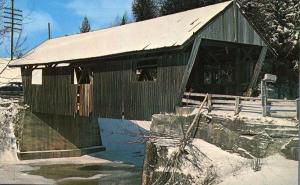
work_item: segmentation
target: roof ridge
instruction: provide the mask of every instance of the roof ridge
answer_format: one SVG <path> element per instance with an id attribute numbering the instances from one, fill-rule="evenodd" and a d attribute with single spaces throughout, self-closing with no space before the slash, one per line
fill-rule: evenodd
<path id="1" fill-rule="evenodd" d="M 124 28 L 130 26 L 134 24 L 141 24 L 149 22 L 155 20 L 163 19 L 169 17 L 177 15 L 184 14 L 188 12 L 195 11 L 197 10 L 206 8 L 214 6 L 218 6 L 221 4 L 226 4 L 230 2 L 233 2 L 233 0 L 229 0 L 221 3 L 218 3 L 201 7 L 191 9 L 175 13 L 161 16 L 145 20 L 136 22 L 131 22 L 124 25 L 121 25 L 113 26 L 105 28 L 101 28 L 84 33 L 76 33 L 68 35 L 64 35 L 53 38 L 49 39 L 51 40 L 46 40 L 46 42 L 49 41 L 58 39 L 63 38 L 69 38 L 75 36 L 85 35 L 103 31 L 116 29 L 119 28 Z"/>

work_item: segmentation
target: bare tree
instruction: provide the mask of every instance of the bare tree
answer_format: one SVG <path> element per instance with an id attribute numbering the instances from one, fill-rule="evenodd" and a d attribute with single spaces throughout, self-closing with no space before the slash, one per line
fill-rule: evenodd
<path id="1" fill-rule="evenodd" d="M 2 44 L 3 40 L 4 37 L 7 31 L 7 30 L 4 26 L 4 24 L 3 19 L 0 19 L 0 45 Z M 7 5 L 7 0 L 0 0 L 0 13 L 3 14 L 5 6 Z"/>

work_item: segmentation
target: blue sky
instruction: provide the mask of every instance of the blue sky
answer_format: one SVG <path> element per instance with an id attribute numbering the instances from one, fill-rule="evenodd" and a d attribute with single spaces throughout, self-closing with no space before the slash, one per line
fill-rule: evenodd
<path id="1" fill-rule="evenodd" d="M 117 16 L 121 17 L 126 11 L 130 20 L 131 18 L 132 20 L 131 5 L 132 0 L 15 0 L 15 8 L 23 10 L 24 14 L 24 27 L 23 36 L 27 38 L 24 47 L 25 50 L 29 50 L 36 46 L 48 38 L 47 26 L 49 21 L 51 24 L 52 37 L 56 37 L 78 33 L 83 18 L 86 14 L 90 22 L 92 30 L 100 29 L 112 26 L 116 22 Z M 0 46 L 0 56 L 9 56 L 9 42 L 6 42 Z"/>

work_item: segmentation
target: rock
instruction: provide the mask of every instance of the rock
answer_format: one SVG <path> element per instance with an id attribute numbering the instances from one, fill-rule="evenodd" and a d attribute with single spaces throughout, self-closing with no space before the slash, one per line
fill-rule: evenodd
<path id="1" fill-rule="evenodd" d="M 299 144 L 298 146 L 299 140 L 299 138 L 294 138 L 289 141 L 289 142 L 282 146 L 281 151 L 284 155 L 286 158 L 294 160 L 298 160 Z"/>
<path id="2" fill-rule="evenodd" d="M 211 132 L 211 143 L 212 143 L 220 147 L 225 150 L 232 150 L 233 147 L 235 143 L 238 138 L 238 134 L 230 130 L 219 124 L 213 124 L 213 125 L 210 132 Z"/>
<path id="3" fill-rule="evenodd" d="M 273 141 L 272 138 L 267 135 L 268 134 L 260 133 L 262 134 L 252 136 L 242 135 L 241 135 L 237 141 L 237 144 L 238 148 L 242 148 L 249 152 L 249 153 L 255 157 L 260 158 L 266 157 L 268 152 L 269 145 L 274 142 Z"/>
<path id="4" fill-rule="evenodd" d="M 268 135 L 274 138 L 284 138 L 297 137 L 298 135 L 298 129 L 293 127 L 291 128 L 266 128 L 265 130 Z"/>
<path id="5" fill-rule="evenodd" d="M 195 109 L 195 107 L 176 107 L 176 115 L 182 116 L 186 116 L 192 114 Z"/>
<path id="6" fill-rule="evenodd" d="M 194 115 L 188 116 L 168 115 L 157 114 L 152 116 L 152 122 L 150 130 L 152 134 L 162 136 L 170 136 L 174 137 L 183 138 L 184 134 L 184 127 L 185 123 L 191 123 L 193 120 L 194 119 Z"/>
<path id="7" fill-rule="evenodd" d="M 252 155 L 246 150 L 237 146 L 236 144 L 233 148 L 233 150 L 239 154 L 240 154 L 240 156 L 250 159 L 253 159 L 255 157 Z"/>

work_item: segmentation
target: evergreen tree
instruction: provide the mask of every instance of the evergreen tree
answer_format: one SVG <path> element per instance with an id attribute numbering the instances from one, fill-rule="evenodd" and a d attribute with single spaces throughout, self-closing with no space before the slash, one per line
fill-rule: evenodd
<path id="1" fill-rule="evenodd" d="M 205 6 L 222 2 L 227 0 L 183 0 L 159 0 L 159 4 L 160 8 L 159 11 L 160 15 L 166 15 L 175 13 L 188 10 Z"/>
<path id="2" fill-rule="evenodd" d="M 133 15 L 136 21 L 141 21 L 157 17 L 158 8 L 155 0 L 133 0 L 132 7 L 132 9 Z"/>
<path id="3" fill-rule="evenodd" d="M 298 68 L 299 60 L 298 56 L 299 46 L 297 41 L 299 36 L 297 32 L 296 28 L 300 26 L 300 0 L 239 0 L 240 4 L 248 18 L 269 43 L 276 51 L 278 55 L 276 60 L 275 60 L 268 66 L 264 66 L 271 68 L 265 70 L 278 76 L 277 87 L 281 89 L 281 92 L 285 92 L 284 98 L 285 97 L 295 98 L 297 93 L 297 88 L 299 84 L 298 79 Z M 279 93 L 278 98 L 282 98 Z M 286 90 L 282 90 L 283 87 Z"/>
<path id="4" fill-rule="evenodd" d="M 85 33 L 90 31 L 90 24 L 88 20 L 87 16 L 85 16 L 82 22 L 82 24 L 80 28 L 80 33 Z"/>
<path id="5" fill-rule="evenodd" d="M 127 12 L 125 12 L 122 17 L 120 21 L 120 25 L 124 25 L 128 23 L 128 17 Z"/>

